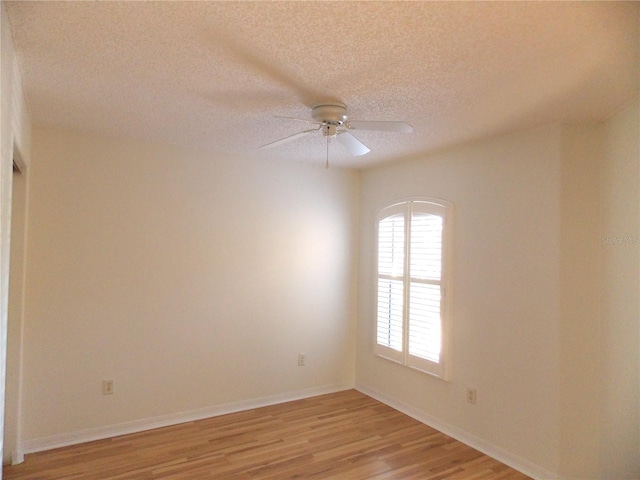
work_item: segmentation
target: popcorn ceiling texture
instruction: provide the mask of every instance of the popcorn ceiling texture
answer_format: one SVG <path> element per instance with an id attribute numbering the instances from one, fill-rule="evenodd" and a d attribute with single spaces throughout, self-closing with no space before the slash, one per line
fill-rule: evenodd
<path id="1" fill-rule="evenodd" d="M 338 142 L 331 145 L 332 165 L 361 169 L 381 163 L 416 157 L 435 150 L 487 136 L 548 123 L 602 120 L 639 92 L 639 3 L 633 2 L 187 2 L 5 2 L 21 69 L 29 112 L 34 124 L 100 132 L 273 159 L 286 158 L 323 165 L 327 145 L 321 135 L 305 137 L 271 150 L 260 150 L 256 147 L 308 128 L 304 123 L 272 118 L 276 115 L 310 118 L 310 105 L 327 99 L 346 102 L 350 118 L 365 120 L 405 120 L 415 127 L 412 135 L 358 131 L 355 135 L 373 150 L 364 157 L 351 157 Z"/>

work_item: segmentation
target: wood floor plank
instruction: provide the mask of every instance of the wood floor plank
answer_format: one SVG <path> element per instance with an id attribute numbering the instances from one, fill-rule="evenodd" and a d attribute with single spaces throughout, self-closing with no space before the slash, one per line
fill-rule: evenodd
<path id="1" fill-rule="evenodd" d="M 23 464 L 3 467 L 4 480 L 105 480 L 194 480 L 213 479 L 236 480 L 312 480 L 316 479 L 379 480 L 525 480 L 529 477 L 355 390 L 350 390 L 123 436 L 27 455 Z"/>

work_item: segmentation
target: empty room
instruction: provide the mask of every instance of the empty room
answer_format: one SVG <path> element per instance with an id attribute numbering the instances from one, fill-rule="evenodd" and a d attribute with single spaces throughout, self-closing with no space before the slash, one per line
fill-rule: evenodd
<path id="1" fill-rule="evenodd" d="M 582 479 L 625 480 L 640 479 L 640 2 L 63 1 L 1 1 L 0 297 L 0 383 L 3 472 L 5 479 L 415 479 Z"/>

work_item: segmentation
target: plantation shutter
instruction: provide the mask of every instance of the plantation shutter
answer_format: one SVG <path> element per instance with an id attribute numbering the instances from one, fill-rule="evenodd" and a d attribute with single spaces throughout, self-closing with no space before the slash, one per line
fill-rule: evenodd
<path id="1" fill-rule="evenodd" d="M 378 217 L 376 354 L 446 379 L 447 375 L 443 361 L 447 353 L 446 344 L 445 318 L 446 292 L 445 287 L 446 231 L 447 225 L 446 216 L 450 203 L 425 200 L 414 200 L 393 205 L 382 210 Z"/>

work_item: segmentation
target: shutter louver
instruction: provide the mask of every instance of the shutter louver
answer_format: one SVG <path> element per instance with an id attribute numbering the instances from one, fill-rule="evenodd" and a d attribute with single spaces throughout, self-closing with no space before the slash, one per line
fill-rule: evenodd
<path id="1" fill-rule="evenodd" d="M 404 291 L 403 279 L 404 271 L 405 230 L 403 214 L 387 217 L 379 223 L 378 242 L 378 286 L 377 329 L 377 344 L 402 352 L 403 341 Z"/>
<path id="2" fill-rule="evenodd" d="M 428 214 L 419 212 L 412 215 L 411 220 L 410 259 L 409 347 L 409 354 L 435 362 L 439 362 L 441 338 L 441 288 L 440 284 L 441 274 L 442 248 L 442 216 Z"/>
<path id="3" fill-rule="evenodd" d="M 440 286 L 411 282 L 409 326 L 409 354 L 438 363 L 440 358 L 441 329 L 440 306 L 441 299 L 440 294 Z"/>
<path id="4" fill-rule="evenodd" d="M 412 278 L 418 278 L 439 281 L 441 277 L 442 239 L 442 217 L 435 215 L 420 213 L 414 213 L 412 216 L 411 227 L 410 264 L 410 274 Z"/>
<path id="5" fill-rule="evenodd" d="M 398 351 L 402 351 L 403 339 L 403 301 L 404 293 L 403 282 L 400 280 L 390 280 L 380 279 L 378 287 L 378 306 L 377 343 Z"/>
<path id="6" fill-rule="evenodd" d="M 395 215 L 382 220 L 379 225 L 378 250 L 378 274 L 402 278 L 404 271 L 404 252 L 405 236 L 404 215 Z"/>

